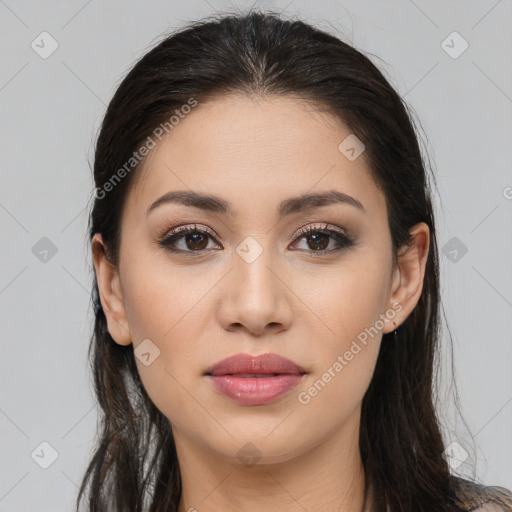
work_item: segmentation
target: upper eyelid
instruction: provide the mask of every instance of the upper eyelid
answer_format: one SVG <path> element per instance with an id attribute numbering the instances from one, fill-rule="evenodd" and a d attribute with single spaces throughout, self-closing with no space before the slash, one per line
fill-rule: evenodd
<path id="1" fill-rule="evenodd" d="M 171 236 L 180 235 L 181 232 L 193 231 L 204 232 L 210 235 L 215 238 L 219 236 L 212 229 L 200 224 L 193 223 L 191 224 L 187 224 L 178 226 L 174 228 L 164 231 L 160 238 L 164 239 Z"/>
<path id="2" fill-rule="evenodd" d="M 322 223 L 316 223 L 308 224 L 300 228 L 295 231 L 293 237 L 294 239 L 299 236 L 304 236 L 304 232 L 315 231 L 320 231 L 318 232 L 327 231 L 332 231 L 342 235 L 349 236 L 349 232 L 344 228 L 339 227 L 333 225 L 329 223 L 324 222 Z"/>

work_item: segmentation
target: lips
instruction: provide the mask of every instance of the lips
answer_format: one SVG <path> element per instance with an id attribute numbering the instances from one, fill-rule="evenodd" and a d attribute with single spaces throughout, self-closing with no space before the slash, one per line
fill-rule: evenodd
<path id="1" fill-rule="evenodd" d="M 248 354 L 240 354 L 222 360 L 217 363 L 206 372 L 207 375 L 217 376 L 228 375 L 243 377 L 257 377 L 262 376 L 266 377 L 286 374 L 289 375 L 300 375 L 307 372 L 303 368 L 289 359 L 273 354 L 264 354 L 257 356 L 252 356 Z"/>
<path id="2" fill-rule="evenodd" d="M 300 366 L 288 359 L 274 354 L 265 354 L 258 356 L 252 356 L 248 354 L 240 354 L 221 361 L 214 365 L 205 375 L 217 391 L 239 404 L 252 406 L 265 404 L 276 400 L 298 385 L 307 372 Z"/>

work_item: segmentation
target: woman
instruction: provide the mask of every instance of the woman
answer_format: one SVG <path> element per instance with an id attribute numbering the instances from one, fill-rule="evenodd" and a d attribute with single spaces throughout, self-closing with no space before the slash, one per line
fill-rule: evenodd
<path id="1" fill-rule="evenodd" d="M 426 169 L 406 105 L 370 60 L 347 44 L 300 21 L 288 21 L 269 13 L 253 13 L 197 22 L 160 42 L 135 65 L 118 88 L 105 115 L 97 143 L 94 170 L 96 188 L 89 229 L 94 267 L 93 300 L 96 318 L 91 350 L 96 392 L 102 412 L 98 446 L 83 481 L 77 505 L 86 498 L 89 511 L 291 511 L 308 510 L 420 512 L 475 510 L 512 511 L 512 494 L 504 488 L 487 488 L 450 474 L 449 461 L 433 404 L 432 387 L 439 335 L 440 309 L 436 231 Z"/>

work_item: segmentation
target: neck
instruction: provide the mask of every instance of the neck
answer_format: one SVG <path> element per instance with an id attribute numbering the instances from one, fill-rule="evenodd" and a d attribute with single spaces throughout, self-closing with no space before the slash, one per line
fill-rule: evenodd
<path id="1" fill-rule="evenodd" d="M 318 512 L 328 510 L 339 512 L 362 512 L 366 486 L 364 468 L 360 456 L 358 439 L 359 427 L 358 421 L 356 425 L 348 425 L 321 443 L 299 455 L 277 463 L 259 462 L 250 466 L 210 451 L 173 429 L 180 467 L 182 483 L 182 493 L 177 512 L 238 512 L 273 512 L 277 509 L 283 512 Z"/>

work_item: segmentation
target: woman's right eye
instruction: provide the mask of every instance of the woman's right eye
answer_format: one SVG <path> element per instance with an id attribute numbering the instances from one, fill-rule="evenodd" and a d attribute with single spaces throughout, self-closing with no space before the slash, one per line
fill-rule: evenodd
<path id="1" fill-rule="evenodd" d="M 213 234 L 205 230 L 199 229 L 195 226 L 190 226 L 180 227 L 170 231 L 160 239 L 159 244 L 167 251 L 174 253 L 181 253 L 187 255 L 195 255 L 198 253 L 202 255 L 203 251 L 209 250 L 208 245 L 208 238 L 214 239 Z M 178 243 L 181 243 L 182 247 L 181 248 L 177 248 Z"/>

